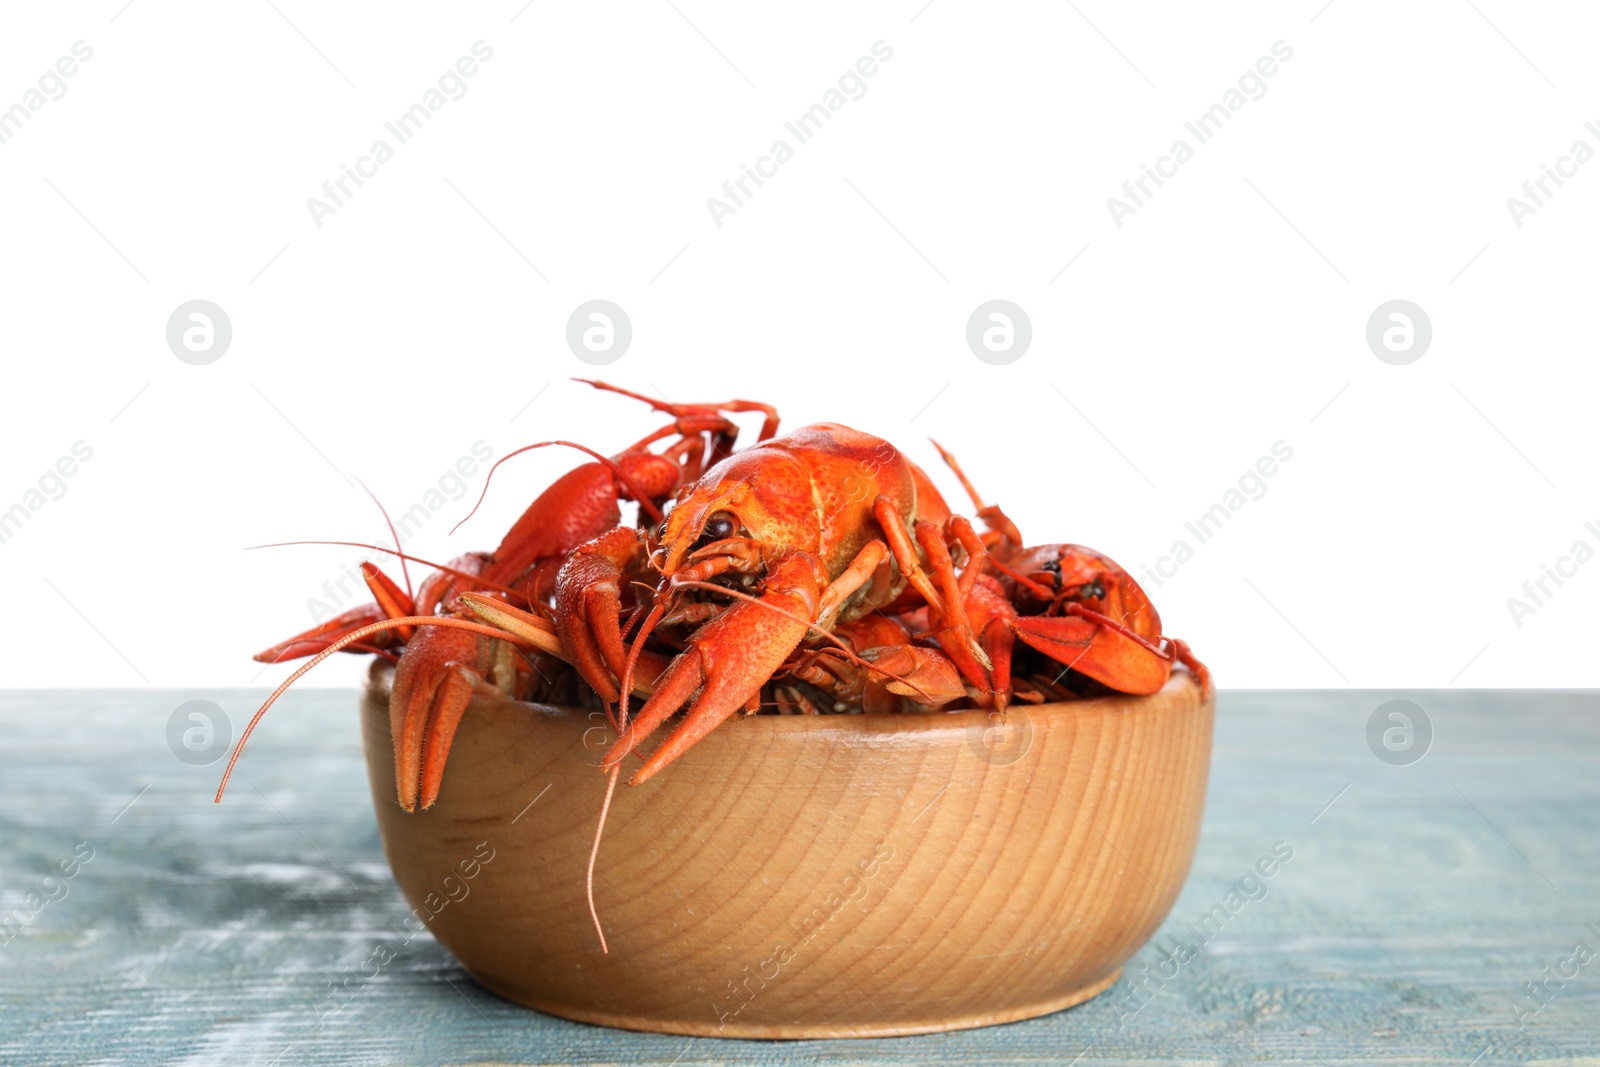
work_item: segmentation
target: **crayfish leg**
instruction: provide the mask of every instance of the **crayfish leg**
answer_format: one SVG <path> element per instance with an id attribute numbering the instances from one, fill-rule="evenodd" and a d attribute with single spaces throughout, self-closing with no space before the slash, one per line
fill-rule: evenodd
<path id="1" fill-rule="evenodd" d="M 1209 669 L 1196 657 L 1187 643 L 1181 639 L 1170 637 L 1163 638 L 1169 642 L 1177 659 L 1187 667 L 1195 676 L 1198 683 L 1203 691 L 1209 691 L 1212 687 L 1212 681 Z"/>

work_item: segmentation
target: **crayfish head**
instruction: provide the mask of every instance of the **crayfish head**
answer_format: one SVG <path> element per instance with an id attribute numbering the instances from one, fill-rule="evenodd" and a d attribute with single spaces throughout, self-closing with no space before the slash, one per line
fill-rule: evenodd
<path id="1" fill-rule="evenodd" d="M 659 541 L 652 553 L 652 564 L 665 580 L 672 578 L 688 563 L 691 555 L 711 544 L 734 537 L 747 535 L 747 529 L 739 511 L 746 505 L 748 493 L 735 492 L 717 493 L 709 498 L 696 499 L 699 494 L 691 493 L 671 509 L 662 525 Z"/>
<path id="2" fill-rule="evenodd" d="M 670 550 L 665 546 L 656 549 L 652 562 L 662 574 L 657 590 L 657 603 L 669 603 L 669 614 L 686 598 L 690 601 L 706 601 L 705 583 L 748 591 L 767 576 L 768 562 L 764 544 L 751 536 L 737 514 L 730 510 L 715 510 L 704 522 L 699 533 L 669 573 L 666 566 Z"/>
<path id="3" fill-rule="evenodd" d="M 1012 565 L 1022 574 L 1055 594 L 1048 606 L 1047 614 L 1057 614 L 1069 602 L 1077 603 L 1109 616 L 1142 636 L 1153 637 L 1161 633 L 1159 615 L 1142 588 L 1121 566 L 1100 552 L 1077 544 L 1053 544 L 1026 549 L 1013 558 Z M 1038 603 L 1024 590 L 1018 590 L 1023 602 Z"/>
<path id="4" fill-rule="evenodd" d="M 667 516 L 653 561 L 664 578 L 671 578 L 683 568 L 706 559 L 708 547 L 723 542 L 742 544 L 737 553 L 747 560 L 756 553 L 766 565 L 795 550 L 816 552 L 819 538 L 817 503 L 808 474 L 793 457 L 777 450 L 759 446 L 725 459 L 698 481 L 684 488 Z"/>

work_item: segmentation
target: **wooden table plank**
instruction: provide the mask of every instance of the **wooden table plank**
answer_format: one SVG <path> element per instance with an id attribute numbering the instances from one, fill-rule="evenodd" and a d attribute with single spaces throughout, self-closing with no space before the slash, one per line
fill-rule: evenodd
<path id="1" fill-rule="evenodd" d="M 1109 994 L 1056 1016 L 986 1030 L 881 1041 L 755 1043 L 632 1034 L 569 1023 L 512 1006 L 478 990 L 430 937 L 403 942 L 404 905 L 382 858 L 361 764 L 354 693 L 308 689 L 290 694 L 255 737 L 222 807 L 209 802 L 221 768 L 180 763 L 166 742 L 167 717 L 185 699 L 208 698 L 226 709 L 236 734 L 260 696 L 247 691 L 0 692 L 0 922 L 19 905 L 26 924 L 0 951 L 0 1063 L 391 1064 L 528 1063 L 1073 1063 L 1247 1062 L 1481 1064 L 1600 1064 L 1600 955 L 1549 988 L 1541 1011 L 1525 987 L 1562 967 L 1579 941 L 1600 954 L 1600 698 L 1589 692 L 1229 692 L 1220 696 L 1210 801 L 1196 866 L 1172 917 Z M 1387 766 L 1367 748 L 1366 721 L 1380 702 L 1403 695 L 1426 709 L 1436 734 L 1429 754 L 1411 766 Z M 1294 854 L 1272 878 L 1247 882 L 1232 914 L 1226 896 L 1279 841 Z M 76 848 L 94 852 L 71 879 L 45 880 Z M 358 969 L 380 943 L 399 952 L 369 979 Z M 1218 904 L 1227 919 L 1207 942 L 1195 927 Z M 1198 951 L 1180 966 L 1165 960 L 1179 938 Z M 27 894 L 58 897 L 28 916 Z"/>

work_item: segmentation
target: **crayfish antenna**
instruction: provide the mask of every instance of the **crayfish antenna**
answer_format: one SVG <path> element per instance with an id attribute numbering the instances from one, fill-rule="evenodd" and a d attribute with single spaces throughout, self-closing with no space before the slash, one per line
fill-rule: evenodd
<path id="1" fill-rule="evenodd" d="M 616 465 L 612 460 L 581 444 L 564 440 L 550 440 L 527 445 L 514 450 L 495 462 L 486 476 L 485 483 L 478 499 L 469 513 L 448 532 L 452 534 L 475 514 L 485 499 L 494 473 L 500 465 L 518 455 L 535 449 L 557 446 L 572 448 L 582 452 L 607 467 L 618 480 L 633 496 L 641 508 L 647 512 L 655 522 L 661 522 L 663 517 L 659 509 Z"/>
<path id="2" fill-rule="evenodd" d="M 628 712 L 633 673 L 646 639 L 664 613 L 664 604 L 658 603 L 646 618 L 630 650 L 620 682 L 619 699 L 616 716 L 612 715 L 610 704 L 606 702 L 607 718 L 617 730 L 620 737 L 626 733 L 628 726 Z M 593 892 L 593 877 L 599 849 L 609 810 L 620 775 L 620 761 L 610 768 L 607 786 L 589 858 L 586 879 L 586 894 L 591 915 L 603 953 L 608 954 L 609 950 L 598 915 Z"/>
<path id="3" fill-rule="evenodd" d="M 595 904 L 593 887 L 594 873 L 599 848 L 609 810 L 620 775 L 620 765 L 611 770 L 588 862 L 586 881 L 586 893 L 590 912 L 603 954 L 608 954 L 609 950 Z"/>
<path id="4" fill-rule="evenodd" d="M 394 541 L 397 555 L 401 546 L 401 541 L 395 526 L 389 514 L 375 494 L 361 479 L 357 478 L 357 482 L 373 501 L 382 515 Z M 410 600 L 414 602 L 415 596 L 410 577 L 406 559 L 404 555 L 400 555 L 403 577 L 405 582 L 407 595 Z"/>
<path id="5" fill-rule="evenodd" d="M 478 586 L 506 594 L 513 597 L 522 597 L 517 591 L 468 572 L 380 545 L 362 542 L 335 540 L 309 539 L 247 546 L 246 550 L 305 545 L 329 545 L 365 548 L 394 556 L 404 561 L 409 561 L 433 568 L 441 573 L 468 580 Z"/>
<path id="6" fill-rule="evenodd" d="M 251 719 L 242 733 L 231 755 L 213 802 L 220 803 L 232 772 L 250 735 L 271 706 L 300 678 L 327 658 L 375 633 L 404 626 L 432 626 L 467 630 L 501 640 L 529 642 L 526 638 L 484 624 L 466 620 L 435 616 L 410 616 L 379 621 L 360 628 L 334 641 L 295 671 L 277 687 Z M 549 639 L 554 649 L 559 649 L 559 643 L 552 634 Z"/>

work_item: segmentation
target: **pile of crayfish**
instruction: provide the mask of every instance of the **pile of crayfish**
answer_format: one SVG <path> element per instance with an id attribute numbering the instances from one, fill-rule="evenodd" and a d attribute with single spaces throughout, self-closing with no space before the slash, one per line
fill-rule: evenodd
<path id="1" fill-rule="evenodd" d="M 671 404 L 596 381 L 587 384 L 645 402 L 672 421 L 609 458 L 571 441 L 546 441 L 515 450 L 490 469 L 530 449 L 565 445 L 592 456 L 539 494 L 492 553 L 472 552 L 440 566 L 413 591 L 399 545 L 404 587 L 369 562 L 361 570 L 376 600 L 258 654 L 265 663 L 314 656 L 275 691 L 241 737 L 228 773 L 261 713 L 306 670 L 338 651 L 375 654 L 395 661 L 390 710 L 399 802 L 408 812 L 431 806 L 437 799 L 453 735 L 474 694 L 491 693 L 547 703 L 602 706 L 618 738 L 601 761 L 614 786 L 624 759 L 686 704 L 683 719 L 632 774 L 630 785 L 650 779 L 735 713 L 934 712 L 978 707 L 1003 715 L 1010 703 L 1070 700 L 1106 692 L 1153 694 L 1180 661 L 1206 689 L 1210 675 L 1183 641 L 1162 634 L 1158 613 L 1137 583 L 1107 556 L 1075 544 L 1029 545 L 999 506 L 985 505 L 952 456 L 934 444 L 968 493 L 984 530 L 952 511 L 923 470 L 883 439 L 838 424 L 818 423 L 779 437 L 777 410 L 757 402 Z M 762 414 L 757 444 L 735 451 L 739 428 L 731 415 Z M 637 524 L 622 523 L 622 502 L 637 504 Z"/>

